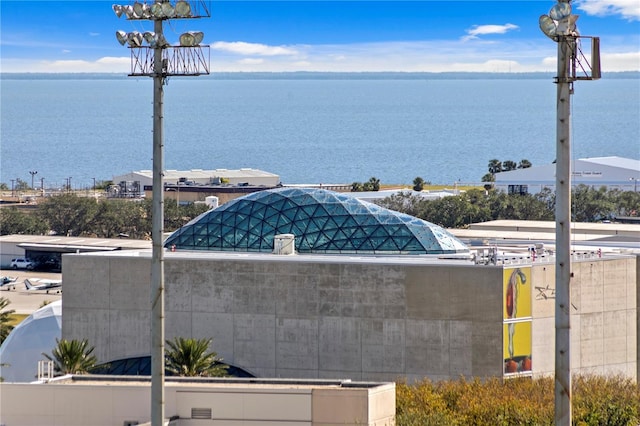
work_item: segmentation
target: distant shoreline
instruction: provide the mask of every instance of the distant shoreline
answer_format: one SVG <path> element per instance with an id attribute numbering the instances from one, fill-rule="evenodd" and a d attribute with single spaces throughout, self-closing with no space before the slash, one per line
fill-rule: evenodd
<path id="1" fill-rule="evenodd" d="M 496 80 L 550 79 L 554 77 L 555 72 L 498 73 L 476 72 L 444 72 L 440 73 L 428 72 L 308 72 L 304 71 L 288 72 L 217 72 L 213 71 L 209 76 L 202 76 L 203 79 L 230 80 L 485 80 L 489 79 Z M 0 73 L 0 79 L 7 80 L 116 80 L 131 78 L 125 73 Z M 624 72 L 604 72 L 602 79 L 640 79 L 640 71 L 626 71 Z"/>

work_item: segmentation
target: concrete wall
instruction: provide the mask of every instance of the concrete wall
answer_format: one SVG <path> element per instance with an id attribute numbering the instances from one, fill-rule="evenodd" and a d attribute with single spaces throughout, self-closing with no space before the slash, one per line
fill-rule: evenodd
<path id="1" fill-rule="evenodd" d="M 216 425 L 239 426 L 334 426 L 352 424 L 375 426 L 395 425 L 395 384 L 372 384 L 365 386 L 341 387 L 339 383 L 322 385 L 291 383 L 287 385 L 269 384 L 218 384 L 178 383 L 167 381 L 165 385 L 165 417 L 179 416 L 178 420 L 170 424 L 180 426 L 211 426 Z M 50 425 L 57 426 L 123 425 L 125 421 L 144 423 L 150 420 L 150 384 L 143 381 L 132 383 L 114 381 L 54 382 L 44 384 L 0 384 L 0 424 L 30 426 Z M 192 408 L 211 410 L 209 418 L 193 418 Z"/>
<path id="2" fill-rule="evenodd" d="M 607 260 L 597 259 L 572 262 L 571 299 L 571 363 L 573 372 L 585 374 L 618 374 L 638 380 L 638 296 L 637 257 L 628 257 Z M 553 375 L 555 366 L 555 264 L 532 267 L 533 315 L 533 354 L 534 374 L 539 375 Z"/>
<path id="3" fill-rule="evenodd" d="M 497 376 L 503 375 L 503 268 L 499 266 L 478 266 L 463 262 L 399 261 L 382 258 L 354 259 L 344 256 L 279 256 L 264 254 L 227 254 L 178 252 L 165 254 L 166 337 L 213 337 L 213 347 L 226 361 L 264 377 L 342 378 L 358 380 L 434 379 Z M 150 252 L 134 256 L 124 253 L 65 255 L 63 264 L 65 284 L 62 330 L 63 339 L 86 338 L 97 348 L 95 353 L 101 361 L 150 353 Z M 637 378 L 637 336 L 636 259 L 629 257 L 574 263 L 572 335 L 572 363 L 577 371 L 606 373 L 614 372 Z M 533 374 L 548 374 L 554 370 L 554 298 L 538 296 L 539 288 L 555 287 L 553 264 L 533 266 L 531 291 L 533 301 L 532 344 Z"/>
<path id="4" fill-rule="evenodd" d="M 442 379 L 461 376 L 492 376 L 502 374 L 502 268 L 471 265 L 456 267 L 427 264 L 403 264 L 341 261 L 345 257 L 325 256 L 324 261 L 306 262 L 297 257 L 262 255 L 256 260 L 211 255 L 193 258 L 167 253 L 165 264 L 166 303 L 166 337 L 213 337 L 215 350 L 227 361 L 263 377 L 343 378 L 375 380 L 393 380 L 399 377 Z M 149 353 L 150 329 L 150 256 L 88 255 L 65 255 L 63 272 L 65 281 L 62 334 L 64 338 L 88 338 L 101 361 Z"/>

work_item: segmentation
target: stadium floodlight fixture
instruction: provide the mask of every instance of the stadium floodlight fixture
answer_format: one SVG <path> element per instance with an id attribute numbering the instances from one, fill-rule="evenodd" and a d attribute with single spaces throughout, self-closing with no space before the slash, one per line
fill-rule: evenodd
<path id="1" fill-rule="evenodd" d="M 549 13 L 549 17 L 555 21 L 560 21 L 570 16 L 571 14 L 571 5 L 567 2 L 558 2 L 551 8 Z"/>
<path id="2" fill-rule="evenodd" d="M 148 18 L 150 15 L 149 5 L 145 3 L 141 3 L 137 0 L 133 5 L 133 9 L 135 14 L 137 18 L 144 19 Z"/>
<path id="3" fill-rule="evenodd" d="M 182 17 L 189 17 L 191 14 L 191 7 L 189 3 L 187 1 L 183 0 L 179 0 L 175 5 L 175 12 L 177 16 Z"/>
<path id="4" fill-rule="evenodd" d="M 539 26 L 543 33 L 553 40 L 557 41 L 557 36 L 562 35 L 569 35 L 578 36 L 576 25 L 576 22 L 579 16 L 570 14 L 572 10 L 569 1 L 559 0 L 550 10 L 549 15 L 541 15 L 539 19 Z"/>
<path id="5" fill-rule="evenodd" d="M 141 33 L 137 31 L 134 31 L 127 34 L 127 41 L 130 47 L 141 47 L 142 45 L 143 37 Z"/>
<path id="6" fill-rule="evenodd" d="M 113 7 L 112 8 L 117 17 L 119 18 L 122 16 L 123 12 L 123 6 L 115 4 L 111 6 Z"/>
<path id="7" fill-rule="evenodd" d="M 127 33 L 123 31 L 119 30 L 120 31 L 116 31 L 116 37 L 119 43 L 124 46 L 127 41 Z"/>
<path id="8" fill-rule="evenodd" d="M 184 33 L 180 36 L 179 41 L 181 46 L 186 47 L 193 47 L 199 45 L 202 41 L 204 36 L 203 32 L 195 31 L 191 31 Z"/>
<path id="9" fill-rule="evenodd" d="M 151 5 L 150 10 L 150 15 L 156 19 L 160 19 L 164 17 L 164 14 L 162 8 L 162 4 L 160 3 L 155 3 Z"/>
<path id="10" fill-rule="evenodd" d="M 134 10 L 132 5 L 123 5 L 122 8 L 123 12 L 127 19 L 133 19 L 135 16 Z"/>
<path id="11" fill-rule="evenodd" d="M 161 47 L 165 47 L 169 45 L 165 38 L 163 34 L 157 34 L 151 31 L 147 31 L 143 33 L 143 39 L 148 43 L 150 47 L 154 48 L 158 46 Z"/>
<path id="12" fill-rule="evenodd" d="M 542 32 L 550 38 L 555 39 L 557 32 L 557 25 L 555 21 L 551 17 L 547 15 L 541 15 L 539 19 L 539 25 Z"/>
<path id="13" fill-rule="evenodd" d="M 165 2 L 161 3 L 162 12 L 164 16 L 168 18 L 172 18 L 176 15 L 174 6 L 169 2 Z"/>

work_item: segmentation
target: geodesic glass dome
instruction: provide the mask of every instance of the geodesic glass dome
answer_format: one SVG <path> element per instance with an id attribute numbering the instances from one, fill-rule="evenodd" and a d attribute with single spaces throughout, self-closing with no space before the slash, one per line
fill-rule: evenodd
<path id="1" fill-rule="evenodd" d="M 409 215 L 386 209 L 350 196 L 326 190 L 305 188 L 279 188 L 256 192 L 229 202 L 196 218 L 172 234 L 165 242 L 165 247 L 190 250 L 269 252 L 274 250 L 274 239 L 276 235 L 292 233 L 295 237 L 295 248 L 298 253 L 402 254 L 439 254 L 468 253 L 468 247 L 441 227 Z"/>

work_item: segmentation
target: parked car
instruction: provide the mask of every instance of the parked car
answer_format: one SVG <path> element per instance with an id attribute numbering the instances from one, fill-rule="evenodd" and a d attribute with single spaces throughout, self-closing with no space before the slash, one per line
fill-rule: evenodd
<path id="1" fill-rule="evenodd" d="M 28 259 L 24 258 L 15 258 L 11 260 L 10 268 L 15 269 L 23 269 L 32 270 L 34 267 L 33 263 Z"/>

